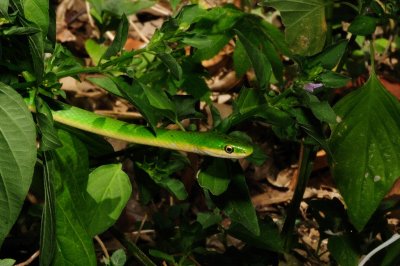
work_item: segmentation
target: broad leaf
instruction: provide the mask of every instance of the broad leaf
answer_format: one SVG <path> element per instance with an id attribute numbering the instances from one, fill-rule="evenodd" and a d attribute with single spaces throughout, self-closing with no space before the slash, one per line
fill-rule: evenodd
<path id="1" fill-rule="evenodd" d="M 276 9 L 280 12 L 285 28 L 286 39 L 293 51 L 299 54 L 308 56 L 313 55 L 321 51 L 324 46 L 325 42 L 327 25 L 325 19 L 325 0 L 267 0 L 263 3 Z"/>
<path id="2" fill-rule="evenodd" d="M 43 36 L 46 36 L 47 34 L 48 29 L 49 25 L 49 1 L 47 0 L 22 0 L 23 7 L 24 13 L 25 18 L 39 26 L 42 32 Z"/>
<path id="3" fill-rule="evenodd" d="M 0 259 L 0 266 L 11 266 L 15 265 L 15 260 L 13 259 Z"/>
<path id="4" fill-rule="evenodd" d="M 150 104 L 145 94 L 144 89 L 141 83 L 135 80 L 132 85 L 127 84 L 121 77 L 110 78 L 117 86 L 120 92 L 128 101 L 132 103 L 145 118 L 150 125 L 155 131 L 157 124 L 161 114 L 155 112 L 154 108 Z"/>
<path id="5" fill-rule="evenodd" d="M 65 131 L 59 130 L 58 133 L 63 146 L 55 151 L 55 167 L 54 176 L 56 195 L 56 228 L 57 250 L 53 265 L 80 265 L 85 266 L 96 265 L 96 258 L 91 236 L 86 232 L 84 223 L 80 220 L 85 210 L 86 201 L 85 197 L 86 191 L 86 185 L 88 174 L 88 167 L 87 152 L 83 143 Z"/>
<path id="6" fill-rule="evenodd" d="M 2 0 L 4 1 L 0 1 L 0 16 L 4 18 L 8 19 L 8 14 L 9 0 Z"/>
<path id="7" fill-rule="evenodd" d="M 351 24 L 348 29 L 348 31 L 356 35 L 360 35 L 365 36 L 374 33 L 376 26 L 376 19 L 372 17 L 363 15 L 358 15 Z"/>
<path id="8" fill-rule="evenodd" d="M 197 176 L 198 182 L 201 187 L 210 191 L 214 195 L 219 195 L 226 191 L 230 182 L 231 169 L 230 165 L 227 160 L 218 158 L 214 158 L 209 166 L 203 169 L 201 169 Z"/>
<path id="9" fill-rule="evenodd" d="M 0 246 L 16 220 L 18 216 L 31 183 L 34 167 L 36 160 L 36 132 L 32 117 L 25 103 L 19 94 L 15 92 L 12 88 L 0 82 L 0 179 Z"/>
<path id="10" fill-rule="evenodd" d="M 115 95 L 123 98 L 123 96 L 116 85 L 110 78 L 105 76 L 100 76 L 102 77 L 89 77 L 85 79 L 89 80 L 92 83 Z"/>
<path id="11" fill-rule="evenodd" d="M 126 262 L 127 258 L 125 253 L 123 249 L 117 249 L 112 255 L 110 259 L 111 259 L 111 265 L 114 266 L 124 266 Z"/>
<path id="12" fill-rule="evenodd" d="M 382 85 L 373 72 L 371 76 L 364 86 L 348 95 L 338 102 L 334 109 L 341 121 L 333 130 L 330 144 L 333 155 L 333 174 L 337 185 L 348 207 L 349 218 L 355 227 L 359 230 L 363 228 L 395 181 L 400 175 L 400 139 L 398 135 L 400 131 L 400 104 Z"/>
<path id="13" fill-rule="evenodd" d="M 271 65 L 266 57 L 259 48 L 254 45 L 246 36 L 246 35 L 236 29 L 237 36 L 238 35 L 240 40 L 244 47 L 249 58 L 255 73 L 258 82 L 260 87 L 263 88 L 266 86 L 269 81 L 272 71 Z"/>
<path id="14" fill-rule="evenodd" d="M 98 43 L 91 39 L 90 39 L 85 42 L 85 49 L 88 54 L 90 57 L 94 65 L 98 65 L 99 62 L 103 55 L 107 51 L 107 47 Z"/>
<path id="15" fill-rule="evenodd" d="M 94 171 L 90 173 L 87 186 L 88 197 L 86 201 L 86 209 L 84 222 L 86 226 L 88 234 L 92 237 L 103 232 L 116 222 L 125 206 L 131 194 L 132 190 L 131 184 L 129 178 L 126 173 L 122 171 L 120 164 L 112 164 L 110 165 L 104 165 L 97 168 Z"/>
<path id="16" fill-rule="evenodd" d="M 344 54 L 346 50 L 348 42 L 344 40 L 337 43 L 326 48 L 320 53 L 314 56 L 309 59 L 308 67 L 310 68 L 318 66 L 322 66 L 324 69 L 331 70 L 337 65 Z"/>
<path id="17" fill-rule="evenodd" d="M 214 56 L 229 42 L 230 38 L 229 36 L 222 34 L 215 34 L 213 35 L 209 34 L 202 36 L 196 36 L 191 38 L 187 38 L 183 39 L 183 42 L 196 48 L 197 48 L 193 56 L 193 60 L 200 61 L 212 58 Z"/>

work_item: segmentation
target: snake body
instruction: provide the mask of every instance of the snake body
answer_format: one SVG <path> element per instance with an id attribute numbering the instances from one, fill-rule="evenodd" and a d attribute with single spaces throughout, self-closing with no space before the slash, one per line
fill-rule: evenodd
<path id="1" fill-rule="evenodd" d="M 131 124 L 111 118 L 102 116 L 73 106 L 62 104 L 60 110 L 52 110 L 53 120 L 59 123 L 104 136 L 134 143 L 194 153 L 216 157 L 227 158 L 243 158 L 248 156 L 253 152 L 253 148 L 251 144 L 241 139 L 214 132 L 189 132 L 173 130 L 158 129 L 154 132 L 146 126 Z"/>

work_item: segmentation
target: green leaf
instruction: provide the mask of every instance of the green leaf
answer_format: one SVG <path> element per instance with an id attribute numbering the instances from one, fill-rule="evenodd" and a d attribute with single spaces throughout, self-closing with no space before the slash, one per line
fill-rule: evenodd
<path id="1" fill-rule="evenodd" d="M 333 236 L 329 238 L 328 243 L 328 247 L 329 251 L 338 264 L 344 266 L 353 266 L 357 265 L 359 258 L 358 254 L 355 250 L 355 248 L 354 244 L 349 236 Z"/>
<path id="2" fill-rule="evenodd" d="M 164 113 L 163 116 L 167 117 L 172 121 L 176 121 L 176 112 L 174 103 L 169 99 L 167 95 L 163 90 L 150 86 L 146 86 L 144 89 L 145 94 L 151 106 L 152 106 L 158 109 L 163 110 Z"/>
<path id="3" fill-rule="evenodd" d="M 323 122 L 326 122 L 330 124 L 335 124 L 336 122 L 336 115 L 334 111 L 327 101 L 323 101 L 321 102 L 316 96 L 306 92 L 304 93 L 305 103 L 309 108 L 310 108 L 315 117 L 319 120 Z"/>
<path id="4" fill-rule="evenodd" d="M 346 49 L 348 44 L 347 40 L 343 40 L 326 48 L 320 53 L 314 56 L 309 59 L 308 67 L 310 68 L 314 67 L 321 66 L 325 69 L 330 70 L 334 69 L 341 59 L 346 51 Z"/>
<path id="5" fill-rule="evenodd" d="M 203 229 L 206 229 L 214 225 L 218 224 L 222 221 L 222 217 L 220 214 L 210 213 L 203 213 L 199 212 L 201 213 L 197 213 L 197 217 L 196 221 L 200 223 L 202 225 Z"/>
<path id="6" fill-rule="evenodd" d="M 400 105 L 396 98 L 388 92 L 380 82 L 373 72 L 368 81 L 359 89 L 346 96 L 333 108 L 342 121 L 333 129 L 330 144 L 333 155 L 333 174 L 338 188 L 348 207 L 349 218 L 357 230 L 361 230 L 374 212 L 383 198 L 388 192 L 396 179 L 400 176 L 400 140 L 398 136 L 400 129 Z"/>
<path id="7" fill-rule="evenodd" d="M 71 265 L 84 266 L 97 265 L 95 253 L 91 237 L 85 230 L 85 225 L 80 219 L 86 211 L 86 189 L 88 173 L 88 163 L 87 152 L 84 144 L 65 131 L 59 130 L 58 134 L 63 146 L 55 151 L 56 155 L 54 165 L 55 165 L 54 178 L 56 193 L 56 228 L 57 250 L 53 265 Z"/>
<path id="8" fill-rule="evenodd" d="M 158 53 L 157 55 L 160 59 L 167 67 L 174 77 L 179 80 L 182 78 L 182 69 L 178 62 L 176 60 L 171 54 L 167 53 Z"/>
<path id="9" fill-rule="evenodd" d="M 157 258 L 173 263 L 175 265 L 176 263 L 173 256 L 159 250 L 151 249 L 150 248 L 149 253 L 150 255 Z"/>
<path id="10" fill-rule="evenodd" d="M 226 191 L 231 180 L 230 181 L 231 172 L 230 165 L 227 160 L 219 158 L 213 158 L 210 165 L 205 168 L 200 170 L 197 176 L 198 183 L 201 187 L 210 191 L 213 195 L 217 196 L 221 194 Z"/>
<path id="11" fill-rule="evenodd" d="M 376 19 L 372 17 L 364 15 L 360 15 L 355 18 L 351 24 L 348 29 L 348 31 L 356 35 L 366 36 L 371 34 L 374 33 L 376 26 Z"/>
<path id="12" fill-rule="evenodd" d="M 227 44 L 231 38 L 224 34 L 215 34 L 213 35 L 210 34 L 202 36 L 196 36 L 189 38 L 184 38 L 182 42 L 198 49 L 193 53 L 193 60 L 197 62 L 211 58 L 217 54 Z"/>
<path id="13" fill-rule="evenodd" d="M 47 0 L 22 0 L 23 7 L 24 13 L 25 18 L 37 25 L 39 26 L 42 32 L 43 36 L 46 36 L 48 31 L 49 23 L 49 1 Z"/>
<path id="14" fill-rule="evenodd" d="M 9 0 L 2 0 L 4 1 L 0 1 L 0 16 L 4 18 L 8 19 L 8 14 Z"/>
<path id="15" fill-rule="evenodd" d="M 247 39 L 246 35 L 236 29 L 235 31 L 243 45 L 249 58 L 255 73 L 258 82 L 260 87 L 263 88 L 266 86 L 269 81 L 272 71 L 271 64 L 259 48 L 252 44 L 252 42 L 248 39 Z"/>
<path id="16" fill-rule="evenodd" d="M 88 39 L 85 43 L 85 49 L 90 57 L 94 65 L 97 66 L 100 61 L 100 60 L 107 50 L 107 47 L 103 45 L 99 44 L 95 41 L 91 39 Z"/>
<path id="17" fill-rule="evenodd" d="M 43 173 L 44 185 L 44 200 L 45 198 L 43 209 L 41 222 L 40 247 L 40 252 L 41 256 L 39 257 L 40 265 L 50 265 L 55 255 L 57 245 L 56 242 L 56 224 L 55 203 L 56 199 L 55 196 L 54 183 L 53 178 L 55 169 L 54 162 L 54 152 L 44 152 L 44 169 Z"/>
<path id="18" fill-rule="evenodd" d="M 210 92 L 210 90 L 206 83 L 204 79 L 198 75 L 194 74 L 192 74 L 185 77 L 185 81 L 183 82 L 182 87 L 185 91 L 192 95 L 195 98 L 200 100 L 200 99 L 205 101 L 209 100 Z"/>
<path id="19" fill-rule="evenodd" d="M 34 34 L 40 32 L 40 29 L 35 27 L 22 27 L 12 26 L 12 27 L 5 29 L 2 32 L 2 34 L 6 36 L 17 35 L 29 35 Z"/>
<path id="20" fill-rule="evenodd" d="M 226 161 L 232 165 L 228 166 L 231 168 L 231 181 L 229 185 L 228 190 L 221 195 L 217 197 L 212 197 L 217 206 L 225 212 L 230 218 L 233 222 L 238 223 L 242 225 L 246 228 L 253 234 L 258 236 L 260 233 L 260 229 L 257 217 L 256 212 L 251 201 L 248 189 L 242 169 L 238 163 L 234 163 L 230 161 Z"/>
<path id="21" fill-rule="evenodd" d="M 276 9 L 280 12 L 285 29 L 285 33 L 286 39 L 294 53 L 307 56 L 313 55 L 319 52 L 323 49 L 325 43 L 327 26 L 325 19 L 325 0 L 265 0 L 263 3 Z"/>
<path id="22" fill-rule="evenodd" d="M 31 183 L 36 159 L 36 131 L 31 114 L 21 96 L 10 87 L 0 82 L 0 155 L 1 153 L 0 167 L 0 246 L 10 230 L 17 218 L 21 209 Z"/>
<path id="23" fill-rule="evenodd" d="M 36 106 L 37 111 L 36 116 L 37 123 L 41 134 L 40 147 L 40 151 L 46 151 L 56 149 L 62 145 L 58 137 L 56 130 L 55 131 L 51 110 L 44 101 L 37 97 Z"/>
<path id="24" fill-rule="evenodd" d="M 8 259 L 0 259 L 0 266 L 13 266 L 16 261 L 14 259 L 10 259 L 6 258 Z"/>
<path id="25" fill-rule="evenodd" d="M 153 181 L 158 185 L 167 190 L 175 196 L 180 200 L 186 199 L 188 195 L 183 183 L 180 180 L 172 178 L 171 176 L 178 171 L 182 170 L 188 163 L 187 158 L 177 152 L 171 152 L 169 160 L 164 160 L 161 155 L 150 163 L 144 162 L 136 162 L 136 166 L 144 171 L 148 176 Z"/>
<path id="26" fill-rule="evenodd" d="M 235 46 L 234 55 L 233 53 L 234 68 L 236 72 L 236 76 L 238 77 L 242 77 L 247 71 L 251 66 L 251 62 L 250 62 L 245 49 L 243 45 L 240 41 L 241 40 L 237 40 Z"/>
<path id="27" fill-rule="evenodd" d="M 116 85 L 110 78 L 105 76 L 100 76 L 102 77 L 87 77 L 86 79 L 90 81 L 92 83 L 98 86 L 115 95 L 123 98 L 123 96 Z"/>
<path id="28" fill-rule="evenodd" d="M 123 15 L 122 14 L 120 23 L 118 26 L 115 37 L 112 43 L 108 48 L 102 57 L 102 59 L 108 59 L 112 56 L 116 55 L 124 46 L 126 42 L 128 33 L 129 25 L 129 23 L 125 15 Z"/>
<path id="29" fill-rule="evenodd" d="M 80 130 L 76 128 L 71 127 L 62 125 L 63 124 L 57 124 L 57 128 L 67 131 L 72 134 L 76 137 L 83 143 L 84 143 L 88 152 L 90 157 L 94 158 L 109 155 L 114 152 L 112 145 L 101 136 L 96 134 Z"/>
<path id="30" fill-rule="evenodd" d="M 86 210 L 83 222 L 86 226 L 86 230 L 91 237 L 92 237 L 103 232 L 116 222 L 125 206 L 131 194 L 132 189 L 129 177 L 121 170 L 121 164 L 111 164 L 109 165 L 104 165 L 97 168 L 94 171 L 90 173 L 87 185 L 87 189 Z"/>
<path id="31" fill-rule="evenodd" d="M 324 85 L 325 87 L 332 88 L 338 88 L 346 86 L 350 80 L 350 78 L 337 73 L 332 71 L 330 71 L 320 75 L 320 80 Z"/>
<path id="32" fill-rule="evenodd" d="M 32 59 L 33 69 L 37 82 L 39 82 L 43 79 L 44 67 L 44 36 L 42 32 L 39 32 L 34 34 L 28 35 L 28 40 L 30 53 Z M 35 24 L 29 23 L 25 20 L 21 20 L 21 24 L 25 27 L 37 27 Z"/>
<path id="33" fill-rule="evenodd" d="M 104 0 L 103 3 L 102 7 L 102 11 L 106 11 L 119 17 L 119 16 L 135 14 L 136 13 L 143 9 L 148 8 L 156 4 L 156 1 L 148 0 L 133 1 L 131 0 L 118 0 L 118 3 L 114 0 Z"/>
<path id="34" fill-rule="evenodd" d="M 155 112 L 154 108 L 150 105 L 149 101 L 146 96 L 144 90 L 143 85 L 135 80 L 132 85 L 127 84 L 121 77 L 111 77 L 112 81 L 116 84 L 120 92 L 127 100 L 133 104 L 144 117 L 153 129 L 154 130 L 156 129 L 158 121 L 162 114 Z"/>
<path id="35" fill-rule="evenodd" d="M 114 266 L 124 266 L 127 260 L 126 254 L 125 253 L 123 249 L 118 249 L 112 254 L 111 259 L 111 265 Z"/>
<path id="36" fill-rule="evenodd" d="M 283 241 L 280 235 L 279 229 L 275 223 L 267 216 L 264 220 L 259 220 L 260 233 L 256 235 L 248 228 L 243 225 L 236 223 L 232 224 L 229 229 L 229 234 L 243 241 L 249 245 L 259 248 L 269 250 L 276 252 L 283 253 L 284 249 Z"/>

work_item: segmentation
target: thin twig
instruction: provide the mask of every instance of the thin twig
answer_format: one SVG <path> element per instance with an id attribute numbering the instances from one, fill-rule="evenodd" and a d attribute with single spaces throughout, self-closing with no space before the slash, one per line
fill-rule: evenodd
<path id="1" fill-rule="evenodd" d="M 147 217 L 147 213 L 146 212 L 142 220 L 138 231 L 137 230 L 137 235 L 134 240 L 134 243 L 138 243 L 137 242 L 141 234 L 141 232 L 143 228 L 145 222 L 146 222 L 148 215 Z"/>
<path id="2" fill-rule="evenodd" d="M 110 257 L 108 251 L 106 247 L 102 241 L 98 236 L 99 235 L 97 235 L 93 238 L 97 241 L 101 248 L 104 254 L 107 259 L 107 261 Z"/>
<path id="3" fill-rule="evenodd" d="M 145 36 L 137 26 L 132 20 L 132 16 L 129 20 L 129 23 L 138 35 L 139 35 L 140 39 L 146 43 L 149 43 L 149 39 Z"/>
<path id="4" fill-rule="evenodd" d="M 93 19 L 90 13 L 90 5 L 89 1 L 84 2 L 86 3 L 86 11 L 87 13 L 90 26 L 94 28 L 95 26 Z"/>
<path id="5" fill-rule="evenodd" d="M 32 255 L 29 259 L 25 261 L 15 265 L 16 266 L 25 266 L 30 264 L 31 263 L 39 256 L 40 252 L 38 249 L 36 252 L 32 254 Z"/>
<path id="6" fill-rule="evenodd" d="M 142 265 L 149 266 L 155 266 L 156 264 L 133 242 L 128 240 L 122 232 L 111 226 L 110 231 L 117 240 L 126 248 L 129 253 L 136 257 L 137 260 L 141 262 Z"/>
<path id="7" fill-rule="evenodd" d="M 152 9 L 154 11 L 158 12 L 162 15 L 166 16 L 170 16 L 171 15 L 171 11 L 170 10 L 163 7 L 158 4 L 155 5 L 149 8 Z"/>
<path id="8" fill-rule="evenodd" d="M 378 246 L 365 256 L 360 262 L 358 266 L 362 266 L 374 255 L 381 250 L 385 248 L 390 245 L 396 241 L 400 239 L 400 234 L 395 233 L 391 238 L 390 238 Z"/>

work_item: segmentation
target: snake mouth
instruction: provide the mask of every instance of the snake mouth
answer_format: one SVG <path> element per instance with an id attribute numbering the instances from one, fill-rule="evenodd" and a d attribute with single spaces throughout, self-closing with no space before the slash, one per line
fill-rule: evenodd
<path id="1" fill-rule="evenodd" d="M 198 150 L 199 153 L 210 156 L 215 157 L 231 159 L 239 159 L 247 157 L 252 154 L 253 150 L 251 147 L 248 151 L 239 152 L 237 151 L 233 151 L 229 153 L 230 152 L 225 151 L 225 149 L 206 149 Z"/>

